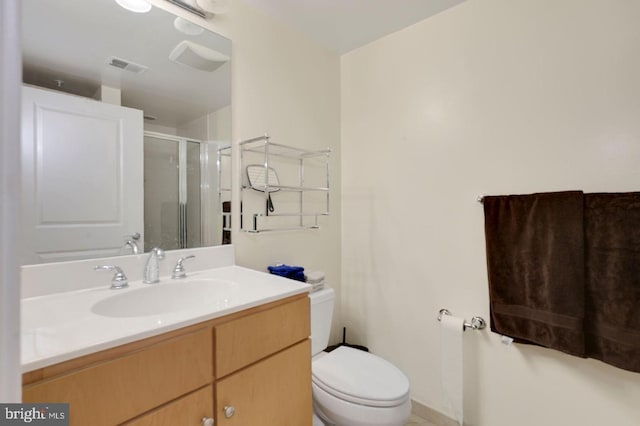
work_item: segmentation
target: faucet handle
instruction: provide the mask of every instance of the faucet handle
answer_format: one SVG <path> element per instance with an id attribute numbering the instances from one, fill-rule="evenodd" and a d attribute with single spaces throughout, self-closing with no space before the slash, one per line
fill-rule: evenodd
<path id="1" fill-rule="evenodd" d="M 115 272 L 111 282 L 111 289 L 119 289 L 128 287 L 128 281 L 126 276 L 121 268 L 117 266 L 113 265 L 99 265 L 94 267 L 94 270 L 114 270 Z"/>
<path id="2" fill-rule="evenodd" d="M 189 256 L 180 257 L 177 262 L 172 274 L 172 279 L 176 279 L 185 278 L 186 276 L 186 272 L 183 266 L 183 262 L 188 259 L 195 258 L 195 255 L 187 255 Z"/>

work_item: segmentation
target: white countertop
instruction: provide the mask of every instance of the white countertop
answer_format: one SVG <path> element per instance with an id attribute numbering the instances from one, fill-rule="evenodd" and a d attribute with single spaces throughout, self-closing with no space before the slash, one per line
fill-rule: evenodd
<path id="1" fill-rule="evenodd" d="M 311 286 L 303 283 L 238 266 L 226 266 L 218 268 L 193 272 L 184 280 L 172 280 L 169 276 L 161 277 L 161 282 L 156 284 L 144 284 L 140 281 L 130 282 L 127 289 L 112 290 L 107 286 L 57 293 L 21 299 L 21 363 L 23 373 L 32 370 L 177 329 L 294 295 L 308 292 Z M 198 306 L 166 313 L 141 316 L 115 317 L 104 316 L 93 312 L 92 307 L 97 303 L 114 296 L 125 298 L 127 293 L 155 286 L 179 286 L 183 282 L 212 279 L 233 283 L 233 291 L 212 306 Z"/>

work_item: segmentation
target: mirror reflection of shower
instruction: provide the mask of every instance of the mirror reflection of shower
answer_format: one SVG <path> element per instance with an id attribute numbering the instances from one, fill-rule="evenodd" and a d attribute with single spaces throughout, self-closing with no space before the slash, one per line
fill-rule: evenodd
<path id="1" fill-rule="evenodd" d="M 149 251 L 153 247 L 161 247 L 165 249 L 177 249 L 201 247 L 203 237 L 203 210 L 207 210 L 203 204 L 204 191 L 211 183 L 207 181 L 207 175 L 215 180 L 216 173 L 206 174 L 202 172 L 208 168 L 206 142 L 202 141 L 154 132 L 145 132 L 144 141 L 144 195 L 145 251 Z"/>

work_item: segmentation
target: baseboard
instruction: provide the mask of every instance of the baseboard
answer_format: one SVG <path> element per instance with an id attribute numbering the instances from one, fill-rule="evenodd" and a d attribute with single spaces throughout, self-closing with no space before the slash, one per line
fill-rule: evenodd
<path id="1" fill-rule="evenodd" d="M 456 420 L 452 419 L 445 415 L 417 401 L 412 399 L 412 413 L 438 426 L 459 426 L 459 424 Z"/>

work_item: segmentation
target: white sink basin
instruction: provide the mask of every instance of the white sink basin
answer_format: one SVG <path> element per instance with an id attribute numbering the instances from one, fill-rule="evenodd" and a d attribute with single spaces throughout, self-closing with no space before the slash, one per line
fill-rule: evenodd
<path id="1" fill-rule="evenodd" d="M 101 280 L 101 285 L 25 298 L 21 300 L 21 358 L 23 371 L 30 371 L 174 330 L 307 292 L 310 286 L 300 282 L 234 265 L 192 271 L 187 278 L 180 280 L 161 276 L 161 282 L 156 284 L 145 284 L 138 280 L 132 281 L 129 288 L 112 290 Z M 91 269 L 92 262 L 86 268 Z"/>
<path id="2" fill-rule="evenodd" d="M 215 279 L 196 279 L 187 281 L 179 281 L 168 283 L 151 284 L 146 287 L 122 292 L 97 302 L 91 307 L 91 311 L 96 314 L 109 317 L 138 317 L 163 314 L 179 311 L 204 308 L 219 309 L 229 305 L 238 294 L 238 284 L 230 281 Z"/>

